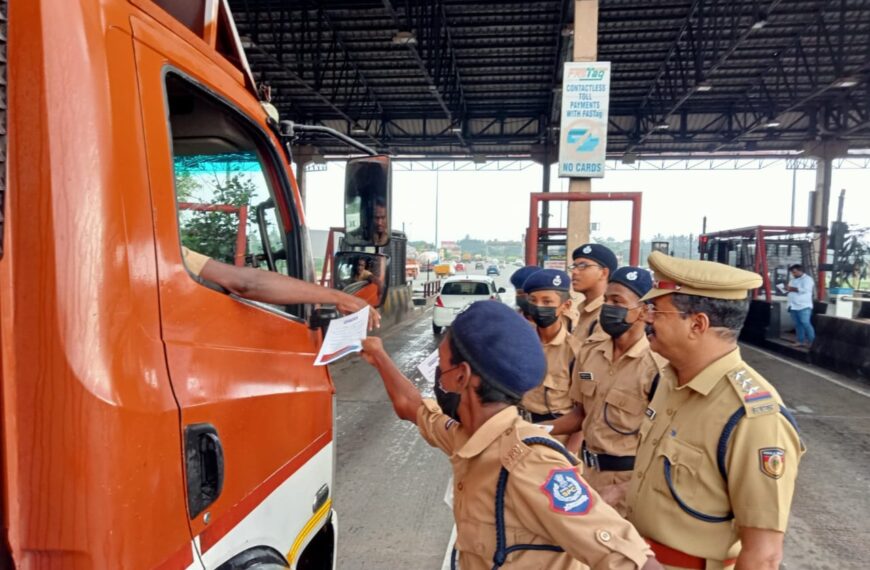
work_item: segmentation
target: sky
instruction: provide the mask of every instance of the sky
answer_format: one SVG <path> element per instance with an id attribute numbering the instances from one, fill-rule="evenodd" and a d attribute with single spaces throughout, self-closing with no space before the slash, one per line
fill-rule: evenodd
<path id="1" fill-rule="evenodd" d="M 700 234 L 705 215 L 708 232 L 755 225 L 790 225 L 792 174 L 783 161 L 762 169 L 748 170 L 609 170 L 603 179 L 592 180 L 592 192 L 640 191 L 643 195 L 641 234 L 645 240 L 658 235 Z M 406 231 L 410 240 L 435 241 L 436 185 L 438 189 L 438 241 L 456 241 L 468 235 L 480 239 L 521 240 L 529 221 L 529 193 L 540 191 L 542 174 L 541 165 L 532 164 L 523 170 L 438 172 L 393 170 L 392 228 Z M 307 195 L 306 215 L 310 229 L 322 229 L 343 225 L 342 214 L 344 163 L 330 161 L 326 171 L 306 173 Z M 870 170 L 834 169 L 830 220 L 836 219 L 838 197 L 841 189 L 846 189 L 844 221 L 870 227 Z M 596 236 L 628 239 L 630 231 L 630 205 L 626 203 L 592 203 L 591 221 L 600 225 Z M 806 225 L 809 193 L 815 187 L 815 170 L 799 170 L 796 178 L 795 225 Z M 567 207 L 555 202 L 551 207 L 551 227 L 564 227 Z M 551 188 L 554 192 L 567 190 L 569 180 L 556 178 L 554 166 Z"/>

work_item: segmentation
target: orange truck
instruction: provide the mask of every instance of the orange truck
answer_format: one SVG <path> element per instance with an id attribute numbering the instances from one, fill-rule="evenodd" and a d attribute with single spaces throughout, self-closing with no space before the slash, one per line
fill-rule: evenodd
<path id="1" fill-rule="evenodd" d="M 313 268 L 299 191 L 289 166 L 289 150 L 275 118 L 260 99 L 225 0 L 2 0 L 3 104 L 2 257 L 0 261 L 0 375 L 3 527 L 0 567 L 63 569 L 215 568 L 334 568 L 337 518 L 334 509 L 334 387 L 327 368 L 312 366 L 323 335 L 311 322 L 319 310 L 308 306 L 276 307 L 240 299 L 196 278 L 183 263 L 183 246 L 231 263 L 249 265 L 313 281 Z"/>

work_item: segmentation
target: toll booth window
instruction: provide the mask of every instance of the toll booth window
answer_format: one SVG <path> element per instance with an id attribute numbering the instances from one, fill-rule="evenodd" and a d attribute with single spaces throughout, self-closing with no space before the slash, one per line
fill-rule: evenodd
<path id="1" fill-rule="evenodd" d="M 218 261 L 239 266 L 246 266 L 287 274 L 296 274 L 294 258 L 288 244 L 291 237 L 276 206 L 277 169 L 272 167 L 271 158 L 261 150 L 266 145 L 238 112 L 222 104 L 182 78 L 169 73 L 165 82 L 169 106 L 179 230 L 181 245 Z"/>

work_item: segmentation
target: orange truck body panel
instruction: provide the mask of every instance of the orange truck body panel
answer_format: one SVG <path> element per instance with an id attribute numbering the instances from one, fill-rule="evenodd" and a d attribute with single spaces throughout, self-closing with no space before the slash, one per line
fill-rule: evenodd
<path id="1" fill-rule="evenodd" d="M 299 319 L 289 319 L 206 288 L 192 280 L 182 265 L 162 73 L 169 65 L 212 91 L 258 124 L 276 150 L 281 148 L 243 74 L 202 40 L 147 0 L 107 0 L 10 2 L 8 45 L 9 182 L 5 205 L 4 252 L 0 265 L 0 344 L 2 355 L 3 503 L 7 545 L 18 568 L 185 568 L 203 557 L 312 456 L 332 445 L 333 386 L 326 367 L 312 367 L 320 336 Z M 216 426 L 222 440 L 226 467 L 223 491 L 207 511 L 192 519 L 187 512 L 183 428 L 202 421 Z M 294 217 L 305 232 L 300 197 L 291 171 L 283 169 L 290 188 L 279 208 L 285 222 Z M 311 512 L 312 496 L 280 507 Z"/>

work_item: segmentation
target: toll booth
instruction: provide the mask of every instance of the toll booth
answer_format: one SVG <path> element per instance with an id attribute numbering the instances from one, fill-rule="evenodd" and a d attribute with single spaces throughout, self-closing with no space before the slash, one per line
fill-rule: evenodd
<path id="1" fill-rule="evenodd" d="M 762 287 L 752 293 L 753 299 L 763 294 L 766 301 L 770 302 L 775 294 L 776 284 L 786 282 L 789 278 L 788 267 L 798 263 L 805 268 L 805 272 L 817 279 L 816 293 L 819 301 L 825 301 L 825 289 L 824 272 L 819 269 L 825 267 L 826 233 L 824 227 L 756 226 L 703 234 L 699 238 L 699 252 L 702 260 L 714 261 L 760 274 L 763 279 Z"/>

